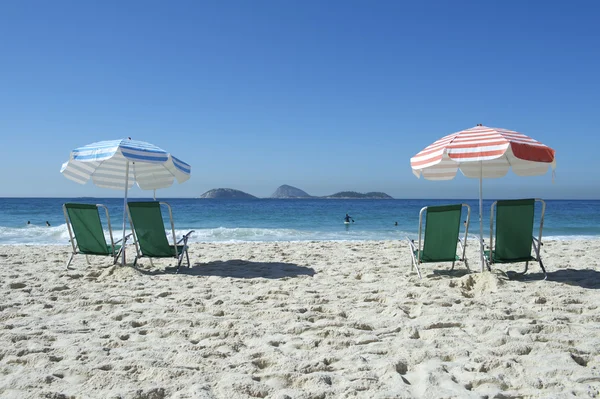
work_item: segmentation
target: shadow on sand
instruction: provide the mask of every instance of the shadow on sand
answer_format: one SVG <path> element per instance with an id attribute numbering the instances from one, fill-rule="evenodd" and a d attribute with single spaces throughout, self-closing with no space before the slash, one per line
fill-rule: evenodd
<path id="1" fill-rule="evenodd" d="M 589 269 L 561 269 L 553 271 L 548 271 L 547 282 L 555 282 L 568 285 L 577 286 L 588 289 L 600 289 L 600 271 Z M 544 274 L 540 271 L 532 272 L 530 271 L 523 275 L 520 271 L 510 270 L 506 271 L 496 268 L 491 270 L 500 273 L 510 280 L 515 281 L 520 281 L 526 283 L 540 281 L 544 281 Z M 470 273 L 465 269 L 455 269 L 454 271 L 448 270 L 432 270 L 426 277 L 433 278 L 460 278 Z M 478 271 L 471 271 L 472 274 L 478 273 Z"/>
<path id="2" fill-rule="evenodd" d="M 547 282 L 556 282 L 589 289 L 600 289 L 600 271 L 589 269 L 561 269 L 554 271 L 548 271 Z M 511 280 L 516 280 L 525 282 L 529 282 L 543 280 L 544 276 L 542 272 L 528 273 L 524 275 L 520 275 L 519 273 L 509 271 L 507 274 Z"/>
<path id="3" fill-rule="evenodd" d="M 475 273 L 474 271 L 468 272 L 470 271 L 463 267 L 461 268 L 456 268 L 456 266 L 454 270 L 446 269 L 435 269 L 430 271 L 427 275 L 423 274 L 424 277 L 441 277 L 458 278 L 462 277 L 466 275 Z M 422 267 L 420 272 L 423 273 Z"/>
<path id="4" fill-rule="evenodd" d="M 224 261 L 216 261 L 205 263 L 195 263 L 189 268 L 182 266 L 179 271 L 179 275 L 205 276 L 214 276 L 251 279 L 252 278 L 265 278 L 276 279 L 288 277 L 307 276 L 312 276 L 316 274 L 314 269 L 290 263 L 274 262 L 253 262 L 237 259 Z M 176 267 L 168 267 L 163 270 L 146 270 L 137 268 L 138 271 L 144 274 L 155 275 L 176 273 Z"/>

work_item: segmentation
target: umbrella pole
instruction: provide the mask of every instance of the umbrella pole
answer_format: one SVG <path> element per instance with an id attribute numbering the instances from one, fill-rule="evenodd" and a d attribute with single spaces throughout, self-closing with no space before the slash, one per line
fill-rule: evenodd
<path id="1" fill-rule="evenodd" d="M 479 190 L 479 212 L 480 234 L 480 269 L 482 273 L 484 270 L 484 253 L 483 232 L 483 220 L 482 216 L 483 212 L 482 189 L 482 180 L 483 168 L 483 164 L 480 160 L 480 167 Z"/>
<path id="2" fill-rule="evenodd" d="M 124 199 L 123 222 L 123 235 L 122 244 L 123 248 L 122 253 L 122 266 L 125 266 L 126 262 L 125 255 L 125 250 L 126 224 L 127 202 L 128 189 L 129 171 L 129 161 L 127 161 L 126 165 L 125 186 Z"/>

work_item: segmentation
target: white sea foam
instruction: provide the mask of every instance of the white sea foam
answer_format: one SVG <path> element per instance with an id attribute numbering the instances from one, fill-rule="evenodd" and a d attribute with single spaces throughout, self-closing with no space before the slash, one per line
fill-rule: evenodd
<path id="1" fill-rule="evenodd" d="M 359 230 L 337 231 L 313 231 L 293 229 L 275 229 L 253 228 L 228 228 L 220 227 L 213 229 L 200 229 L 196 230 L 190 239 L 191 242 L 244 242 L 267 241 L 343 241 L 366 240 L 383 240 L 404 238 L 408 232 L 396 231 L 363 231 Z M 175 231 L 178 236 L 187 231 Z"/>
<path id="2" fill-rule="evenodd" d="M 0 226 L 0 244 L 41 244 L 45 245 L 50 244 L 69 244 L 69 236 L 65 223 L 59 226 L 45 226 L 29 225 L 21 228 L 7 227 Z"/>
<path id="3" fill-rule="evenodd" d="M 563 241 L 584 240 L 595 240 L 600 238 L 599 236 L 589 235 L 548 235 L 542 237 L 542 241 Z"/>
<path id="4" fill-rule="evenodd" d="M 418 233 L 413 231 L 391 230 L 362 230 L 351 228 L 345 230 L 341 229 L 336 231 L 265 228 L 231 228 L 220 227 L 216 228 L 195 229 L 190 238 L 190 242 L 244 242 L 275 241 L 335 241 L 380 240 L 404 240 L 408 238 L 418 240 Z M 11 244 L 26 245 L 69 245 L 69 236 L 66 224 L 51 227 L 32 225 L 21 227 L 0 227 L 0 245 Z M 558 235 L 556 236 L 544 236 L 544 241 L 592 239 L 599 238 L 595 236 L 570 236 Z M 472 245 L 478 241 L 479 236 L 475 234 L 469 234 L 468 244 Z M 175 233 L 178 239 L 191 230 L 189 229 L 177 229 Z M 122 236 L 122 230 L 113 230 L 113 238 L 118 241 Z M 107 242 L 109 241 L 109 233 L 107 229 L 104 232 Z M 171 240 L 171 230 L 166 229 L 167 237 Z M 484 240 L 488 242 L 488 237 L 484 235 Z M 125 233 L 130 234 L 129 229 Z"/>

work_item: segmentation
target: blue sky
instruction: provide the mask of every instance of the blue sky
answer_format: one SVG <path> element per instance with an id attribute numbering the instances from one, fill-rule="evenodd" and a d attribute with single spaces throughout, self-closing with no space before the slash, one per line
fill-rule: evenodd
<path id="1" fill-rule="evenodd" d="M 129 137 L 158 145 L 192 165 L 192 177 L 188 182 L 158 191 L 160 197 L 195 197 L 214 187 L 236 188 L 258 196 L 269 196 L 279 185 L 290 184 L 318 196 L 344 190 L 383 191 L 397 198 L 477 198 L 477 181 L 460 176 L 449 182 L 431 182 L 413 177 L 408 160 L 428 144 L 449 133 L 481 124 L 520 131 L 554 148 L 558 152 L 555 184 L 550 175 L 522 178 L 513 175 L 484 182 L 484 198 L 526 197 L 563 198 L 600 198 L 600 174 L 593 168 L 600 142 L 596 121 L 600 111 L 600 3 L 589 1 L 565 2 L 541 1 L 232 1 L 18 1 L 0 3 L 0 136 L 1 156 L 0 196 L 121 196 L 120 192 L 70 182 L 58 172 L 72 149 L 96 141 Z M 133 196 L 145 195 L 137 188 Z"/>

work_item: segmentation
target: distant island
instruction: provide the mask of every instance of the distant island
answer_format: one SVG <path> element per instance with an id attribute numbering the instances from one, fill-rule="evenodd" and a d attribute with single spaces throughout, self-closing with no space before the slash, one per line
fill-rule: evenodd
<path id="1" fill-rule="evenodd" d="M 313 199 L 394 199 L 386 193 L 380 192 L 376 192 L 360 193 L 352 191 L 346 191 L 340 192 L 330 195 L 318 197 L 319 196 L 312 196 L 300 189 L 289 185 L 282 185 L 272 194 L 270 198 L 287 199 L 312 198 Z"/>
<path id="2" fill-rule="evenodd" d="M 270 198 L 286 199 L 301 198 L 314 198 L 304 191 L 295 187 L 287 185 L 282 185 L 272 194 Z"/>
<path id="3" fill-rule="evenodd" d="M 238 190 L 227 188 L 216 188 L 218 189 L 213 189 L 206 192 L 202 194 L 199 198 L 206 199 L 256 199 L 257 197 L 247 193 Z"/>
<path id="4" fill-rule="evenodd" d="M 345 191 L 339 192 L 328 196 L 320 197 L 327 199 L 392 199 L 394 198 L 385 193 L 381 192 L 376 192 L 360 193 L 352 191 Z"/>
<path id="5" fill-rule="evenodd" d="M 281 185 L 269 198 L 275 199 L 394 199 L 386 193 L 380 192 L 373 192 L 361 193 L 353 191 L 344 191 L 325 196 L 312 196 L 300 189 L 289 185 Z M 239 190 L 227 188 L 218 188 L 207 191 L 198 198 L 205 199 L 257 199 L 257 197 Z"/>

